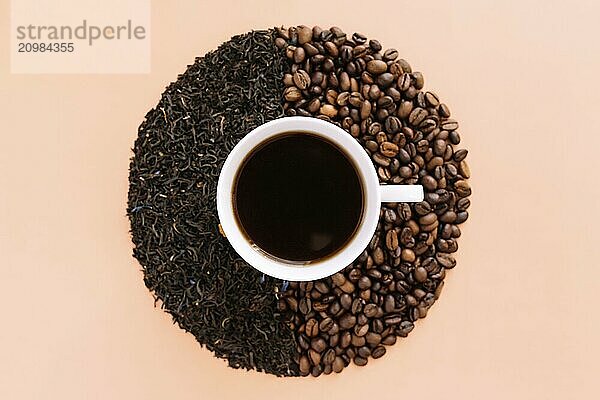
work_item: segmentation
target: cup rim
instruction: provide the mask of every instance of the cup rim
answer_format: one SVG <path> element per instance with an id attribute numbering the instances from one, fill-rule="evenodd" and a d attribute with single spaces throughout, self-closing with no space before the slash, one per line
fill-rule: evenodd
<path id="1" fill-rule="evenodd" d="M 349 134 L 341 128 L 333 124 L 317 118 L 295 116 L 293 117 L 283 117 L 260 125 L 244 136 L 232 150 L 223 164 L 219 177 L 217 188 L 217 210 L 222 230 L 234 250 L 250 265 L 263 273 L 276 278 L 291 281 L 307 281 L 319 279 L 332 275 L 350 265 L 367 247 L 377 227 L 381 198 L 378 179 L 372 163 L 364 148 Z M 283 260 L 275 259 L 261 251 L 246 238 L 237 223 L 233 204 L 233 185 L 239 169 L 249 153 L 256 147 L 273 137 L 288 132 L 306 132 L 325 138 L 341 149 L 353 161 L 362 183 L 364 194 L 363 217 L 353 236 L 344 247 L 332 255 L 322 259 L 300 264 L 287 263 Z"/>

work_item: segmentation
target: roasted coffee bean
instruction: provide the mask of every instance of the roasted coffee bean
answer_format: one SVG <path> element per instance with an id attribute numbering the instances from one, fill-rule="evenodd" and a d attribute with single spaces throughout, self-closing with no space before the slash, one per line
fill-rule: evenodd
<path id="1" fill-rule="evenodd" d="M 390 325 L 395 325 L 399 324 L 402 320 L 402 319 L 401 315 L 394 314 L 390 314 L 384 319 L 384 323 L 389 326 Z"/>
<path id="2" fill-rule="evenodd" d="M 404 337 L 405 337 L 414 329 L 414 325 L 413 322 L 409 321 L 402 321 L 399 325 L 397 330 L 396 332 L 399 336 Z"/>
<path id="3" fill-rule="evenodd" d="M 364 358 L 359 356 L 355 356 L 353 362 L 358 366 L 363 366 L 367 364 L 368 362 L 368 358 Z"/>
<path id="4" fill-rule="evenodd" d="M 329 55 L 333 57 L 337 57 L 339 53 L 338 47 L 332 42 L 330 41 L 328 41 L 323 44 L 325 50 L 328 54 Z"/>
<path id="5" fill-rule="evenodd" d="M 375 359 L 381 358 L 386 352 L 386 348 L 383 346 L 378 346 L 371 352 L 371 356 Z"/>
<path id="6" fill-rule="evenodd" d="M 321 104 L 319 99 L 318 98 L 314 98 L 309 102 L 307 106 L 307 110 L 311 113 L 316 113 L 320 108 Z"/>
<path id="7" fill-rule="evenodd" d="M 327 345 L 324 339 L 323 339 L 319 337 L 311 340 L 311 348 L 316 351 L 320 353 L 320 352 L 324 351 Z"/>
<path id="8" fill-rule="evenodd" d="M 320 114 L 324 115 L 330 118 L 335 118 L 333 117 L 337 116 L 338 112 L 337 108 L 333 105 L 329 104 L 325 104 L 321 106 L 320 110 Z"/>
<path id="9" fill-rule="evenodd" d="M 412 81 L 411 80 L 410 74 L 406 73 L 404 73 L 398 78 L 397 83 L 398 89 L 403 92 L 406 92 L 411 86 Z M 412 107 L 413 102 L 411 100 L 411 109 Z"/>
<path id="10" fill-rule="evenodd" d="M 296 71 L 293 76 L 292 78 L 294 82 L 294 86 L 295 84 L 298 89 L 303 90 L 307 88 L 310 84 L 311 83 L 310 79 L 310 75 L 305 70 L 301 69 L 297 71 Z"/>
<path id="11" fill-rule="evenodd" d="M 343 292 L 348 293 L 350 293 L 354 292 L 355 288 L 354 284 L 350 281 L 346 281 L 340 288 Z"/>
<path id="12" fill-rule="evenodd" d="M 415 89 L 419 90 L 423 88 L 424 84 L 424 79 L 423 75 L 419 72 L 412 72 L 412 76 L 414 80 L 414 85 Z"/>
<path id="13" fill-rule="evenodd" d="M 311 57 L 318 54 L 319 53 L 319 49 L 313 45 L 309 43 L 307 43 L 303 45 L 303 47 L 308 57 Z"/>
<path id="14" fill-rule="evenodd" d="M 451 178 L 455 177 L 458 173 L 458 169 L 457 168 L 454 164 L 448 163 L 447 162 L 444 166 L 445 171 L 447 176 Z"/>
<path id="15" fill-rule="evenodd" d="M 382 47 L 378 40 L 375 40 L 373 39 L 369 41 L 369 46 L 374 52 L 378 52 L 383 49 L 382 48 Z"/>
<path id="16" fill-rule="evenodd" d="M 383 332 L 384 328 L 384 325 L 382 320 L 380 319 L 375 319 L 370 323 L 372 324 L 371 329 L 372 331 L 376 333 L 380 333 Z"/>
<path id="17" fill-rule="evenodd" d="M 317 312 L 322 312 L 326 310 L 327 310 L 328 306 L 327 303 L 319 301 L 313 303 L 313 310 Z"/>
<path id="18" fill-rule="evenodd" d="M 279 37 L 275 39 L 275 45 L 280 49 L 285 48 L 287 44 L 286 40 L 280 37 Z"/>
<path id="19" fill-rule="evenodd" d="M 450 141 L 453 145 L 457 145 L 459 144 L 461 140 L 460 135 L 457 131 L 451 131 L 448 135 Z"/>
<path id="20" fill-rule="evenodd" d="M 335 274 L 331 276 L 331 278 L 333 285 L 338 286 L 339 286 L 343 285 L 346 281 L 344 274 L 338 272 L 338 273 Z"/>
<path id="21" fill-rule="evenodd" d="M 437 215 L 434 213 L 429 213 L 419 218 L 419 222 L 422 226 L 429 225 L 437 221 Z"/>
<path id="22" fill-rule="evenodd" d="M 465 222 L 468 218 L 468 212 L 466 211 L 460 211 L 462 212 L 458 212 L 457 215 L 456 220 L 454 221 L 457 225 L 458 224 Z"/>
<path id="23" fill-rule="evenodd" d="M 378 309 L 377 305 L 373 304 L 367 304 L 364 308 L 363 312 L 368 318 L 372 318 L 376 316 L 378 311 Z"/>
<path id="24" fill-rule="evenodd" d="M 430 204 L 428 202 L 424 201 L 423 202 L 417 203 L 414 206 L 415 211 L 418 215 L 423 216 L 431 212 L 432 209 Z"/>
<path id="25" fill-rule="evenodd" d="M 460 162 L 459 167 L 459 172 L 462 177 L 466 179 L 470 178 L 470 169 L 466 161 L 464 160 Z"/>
<path id="26" fill-rule="evenodd" d="M 311 375 L 314 377 L 316 377 L 320 376 L 323 371 L 323 369 L 321 365 L 317 365 L 313 367 L 311 371 Z"/>
<path id="27" fill-rule="evenodd" d="M 464 211 L 468 209 L 470 205 L 470 200 L 467 198 L 462 198 L 458 200 L 457 205 L 457 209 L 460 211 Z"/>
<path id="28" fill-rule="evenodd" d="M 293 86 L 294 84 L 293 79 L 293 75 L 288 73 L 284 75 L 283 82 L 286 87 Z"/>
<path id="29" fill-rule="evenodd" d="M 352 347 L 355 348 L 352 350 L 355 350 L 360 347 L 366 344 L 366 339 L 363 337 L 358 336 L 354 334 L 353 333 L 351 340 Z M 346 353 L 348 354 L 348 350 Z"/>
<path id="30" fill-rule="evenodd" d="M 400 203 L 397 207 L 397 211 L 399 216 L 402 221 L 409 221 L 412 216 L 412 212 L 410 207 L 408 204 L 404 203 Z"/>
<path id="31" fill-rule="evenodd" d="M 308 337 L 313 337 L 317 336 L 319 332 L 319 328 L 317 320 L 313 318 L 311 318 L 306 322 L 305 327 L 305 331 Z"/>
<path id="32" fill-rule="evenodd" d="M 421 183 L 426 190 L 432 191 L 436 189 L 437 189 L 438 183 L 434 177 L 427 175 L 426 175 L 421 178 Z"/>
<path id="33" fill-rule="evenodd" d="M 394 79 L 394 78 L 393 74 L 386 72 L 384 73 L 383 73 L 377 77 L 377 84 L 382 88 L 386 88 L 391 85 Z"/>
<path id="34" fill-rule="evenodd" d="M 454 183 L 454 187 L 458 196 L 461 197 L 466 197 L 471 195 L 471 189 L 467 181 L 465 180 L 459 180 Z"/>
<path id="35" fill-rule="evenodd" d="M 355 315 L 361 312 L 362 310 L 363 304 L 360 298 L 355 298 L 353 301 L 351 308 L 351 313 Z"/>
<path id="36" fill-rule="evenodd" d="M 372 332 L 368 332 L 365 336 L 366 342 L 370 345 L 375 346 L 382 342 L 382 337 L 380 334 Z"/>
<path id="37" fill-rule="evenodd" d="M 363 44 L 366 43 L 367 39 L 367 37 L 360 33 L 355 33 L 352 35 L 352 39 L 355 43 L 359 44 Z"/>
<path id="38" fill-rule="evenodd" d="M 432 107 L 436 107 L 440 104 L 438 96 L 435 93 L 431 92 L 426 92 L 425 95 L 425 102 L 426 100 L 428 106 Z"/>
<path id="39" fill-rule="evenodd" d="M 355 335 L 359 337 L 362 337 L 366 335 L 369 329 L 369 326 L 367 325 L 355 325 L 354 330 Z"/>
<path id="40" fill-rule="evenodd" d="M 361 105 L 360 108 L 360 116 L 363 120 L 367 118 L 371 114 L 372 106 L 369 100 L 364 100 Z"/>
<path id="41" fill-rule="evenodd" d="M 298 43 L 302 45 L 307 43 L 312 40 L 313 34 L 313 30 L 310 28 L 306 26 L 300 26 L 296 30 L 298 38 Z"/>
<path id="42" fill-rule="evenodd" d="M 417 267 L 414 272 L 414 277 L 417 282 L 422 283 L 426 281 L 427 279 L 427 272 L 425 268 L 421 267 Z"/>
<path id="43" fill-rule="evenodd" d="M 370 348 L 366 346 L 361 346 L 357 351 L 358 356 L 359 356 L 366 359 L 370 356 L 371 356 L 371 352 Z"/>
<path id="44" fill-rule="evenodd" d="M 377 106 L 380 108 L 392 108 L 395 106 L 394 101 L 391 96 L 385 95 L 377 99 Z M 397 122 L 399 127 L 401 127 L 401 122 L 399 121 L 395 121 Z M 377 87 L 376 85 L 373 86 Z M 389 132 L 392 133 L 394 132 Z"/>
<path id="45" fill-rule="evenodd" d="M 427 116 L 427 111 L 421 108 L 416 108 L 411 111 L 411 112 L 408 118 L 409 123 L 414 126 L 418 126 Z"/>
<path id="46" fill-rule="evenodd" d="M 460 149 L 456 151 L 455 150 L 453 157 L 453 158 L 456 162 L 460 162 L 464 160 L 466 157 L 468 153 L 469 152 L 465 149 Z"/>
<path id="47" fill-rule="evenodd" d="M 383 73 L 387 71 L 387 63 L 381 60 L 372 60 L 367 63 L 367 71 L 375 75 L 378 75 Z"/>
<path id="48" fill-rule="evenodd" d="M 396 307 L 395 300 L 393 296 L 388 294 L 388 295 L 385 296 L 384 307 L 385 312 L 389 313 L 393 312 Z"/>
<path id="49" fill-rule="evenodd" d="M 353 282 L 357 282 L 360 278 L 362 275 L 362 273 L 360 269 L 356 268 L 352 268 L 348 273 L 348 279 Z"/>
<path id="50" fill-rule="evenodd" d="M 379 247 L 378 247 L 373 251 L 373 255 L 372 255 L 374 263 L 378 265 L 381 265 L 384 261 L 384 255 L 382 249 Z"/>
<path id="51" fill-rule="evenodd" d="M 338 356 L 339 357 L 336 357 L 332 365 L 333 365 L 333 371 L 336 373 L 340 373 L 343 369 L 345 366 L 345 364 L 342 358 Z"/>
<path id="52" fill-rule="evenodd" d="M 400 161 L 401 162 L 405 164 L 410 162 L 411 158 L 409 154 L 404 148 L 400 148 L 398 151 L 398 158 Z M 410 168 L 408 167 L 403 167 L 408 169 L 409 176 L 412 175 L 412 172 Z"/>
<path id="53" fill-rule="evenodd" d="M 297 47 L 294 51 L 293 58 L 295 63 L 300 63 L 304 61 L 306 55 L 305 51 L 303 47 Z"/>
<path id="54" fill-rule="evenodd" d="M 302 349 L 307 350 L 310 348 L 310 343 L 305 335 L 299 335 L 297 339 L 298 344 Z"/>
<path id="55" fill-rule="evenodd" d="M 386 61 L 391 61 L 395 60 L 398 56 L 398 51 L 395 49 L 391 48 L 387 50 L 386 50 L 383 55 L 383 59 Z"/>
<path id="56" fill-rule="evenodd" d="M 326 351 L 321 359 L 325 365 L 329 365 L 334 363 L 336 358 L 335 350 L 330 348 Z"/>
<path id="57" fill-rule="evenodd" d="M 453 269 L 456 264 L 455 260 L 450 254 L 444 253 L 439 253 L 436 255 L 436 259 L 439 264 L 447 269 L 451 269 L 452 267 Z"/>
<path id="58" fill-rule="evenodd" d="M 341 329 L 349 329 L 353 327 L 356 322 L 356 318 L 353 314 L 347 313 L 342 316 L 339 320 L 339 325 Z"/>
<path id="59" fill-rule="evenodd" d="M 443 140 L 438 139 L 433 142 L 433 153 L 438 156 L 443 156 L 444 153 L 446 148 L 446 142 Z"/>
<path id="60" fill-rule="evenodd" d="M 388 134 L 392 134 L 397 132 L 401 129 L 402 125 L 400 119 L 394 116 L 388 116 L 385 121 L 385 129 Z"/>
<path id="61" fill-rule="evenodd" d="M 456 221 L 457 215 L 454 211 L 447 211 L 439 217 L 439 219 L 441 222 L 448 223 L 452 223 Z"/>
<path id="62" fill-rule="evenodd" d="M 336 297 L 335 295 L 329 295 L 322 299 L 323 303 L 330 303 L 329 307 L 327 309 L 329 315 L 334 315 L 334 316 L 341 312 L 342 308 L 339 302 L 335 301 Z"/>
<path id="63" fill-rule="evenodd" d="M 315 366 L 319 365 L 319 364 L 321 361 L 321 354 L 313 349 L 309 349 L 308 351 L 309 359 L 312 365 Z"/>
<path id="64" fill-rule="evenodd" d="M 386 247 L 390 250 L 396 250 L 397 247 L 398 249 L 398 238 L 397 233 L 395 230 L 391 230 L 387 232 L 386 237 Z"/>
<path id="65" fill-rule="evenodd" d="M 359 279 L 358 283 L 358 287 L 361 289 L 368 289 L 371 285 L 371 281 L 369 277 L 367 276 L 363 276 Z"/>
<path id="66" fill-rule="evenodd" d="M 333 327 L 334 323 L 333 319 L 329 317 L 327 317 L 320 321 L 320 322 L 318 326 L 319 330 L 323 332 L 328 332 Z"/>
<path id="67" fill-rule="evenodd" d="M 372 278 L 378 280 L 382 278 L 382 272 L 378 269 L 372 268 L 367 270 L 367 275 Z"/>
<path id="68" fill-rule="evenodd" d="M 386 335 L 381 342 L 384 345 L 392 345 L 396 343 L 396 336 L 392 335 Z"/>
<path id="69" fill-rule="evenodd" d="M 301 356 L 299 360 L 299 366 L 300 374 L 304 376 L 308 375 L 310 373 L 311 365 L 310 367 L 310 362 L 307 356 Z"/>
<path id="70" fill-rule="evenodd" d="M 367 47 L 363 45 L 358 45 L 353 48 L 353 56 L 359 60 L 357 60 L 358 62 L 365 61 L 360 57 L 363 57 L 365 55 Z"/>
<path id="71" fill-rule="evenodd" d="M 449 108 L 446 104 L 442 103 L 441 103 L 438 108 L 438 112 L 441 117 L 446 118 L 450 117 L 451 113 Z"/>
<path id="72" fill-rule="evenodd" d="M 323 294 L 325 294 L 329 293 L 329 288 L 326 282 L 322 281 L 316 281 L 314 285 L 314 288 L 319 292 Z"/>
<path id="73" fill-rule="evenodd" d="M 288 87 L 284 90 L 283 94 L 285 99 L 288 101 L 295 102 L 301 99 L 302 98 L 302 94 L 300 90 L 296 87 L 291 86 L 293 87 Z"/>
<path id="74" fill-rule="evenodd" d="M 350 310 L 352 303 L 352 297 L 347 293 L 343 293 L 340 297 L 340 304 L 344 310 Z M 344 285 L 346 282 L 345 280 Z"/>
<path id="75" fill-rule="evenodd" d="M 416 257 L 416 255 L 414 251 L 409 248 L 403 248 L 401 252 L 401 259 L 404 261 L 411 263 L 415 261 Z"/>
<path id="76" fill-rule="evenodd" d="M 389 142 L 383 142 L 380 146 L 380 150 L 383 155 L 387 157 L 394 157 L 398 154 L 399 150 L 398 146 L 396 144 Z"/>
<path id="77" fill-rule="evenodd" d="M 458 127 L 458 122 L 451 119 L 447 119 L 446 121 L 442 122 L 441 127 L 441 129 L 449 131 L 456 130 Z"/>
<path id="78" fill-rule="evenodd" d="M 335 38 L 344 38 L 344 40 L 346 39 L 346 35 L 339 27 L 335 26 L 334 26 L 330 28 L 330 32 L 332 33 Z"/>
<path id="79" fill-rule="evenodd" d="M 343 348 L 347 348 L 351 343 L 351 341 L 352 337 L 350 332 L 349 331 L 345 331 L 340 337 L 340 347 Z"/>
<path id="80" fill-rule="evenodd" d="M 334 89 L 330 89 L 326 91 L 325 95 L 325 99 L 329 104 L 334 105 L 337 103 L 337 99 L 338 95 L 337 91 L 333 90 Z"/>
<path id="81" fill-rule="evenodd" d="M 397 214 L 392 209 L 386 208 L 384 211 L 384 219 L 386 223 L 393 224 L 396 222 L 397 218 Z"/>

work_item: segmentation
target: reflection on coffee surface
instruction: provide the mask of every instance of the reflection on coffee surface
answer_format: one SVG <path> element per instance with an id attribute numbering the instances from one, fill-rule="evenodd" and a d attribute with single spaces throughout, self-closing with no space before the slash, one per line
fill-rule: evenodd
<path id="1" fill-rule="evenodd" d="M 342 151 L 329 141 L 308 133 L 296 132 L 286 132 L 268 141 L 249 154 L 237 174 L 233 197 L 238 223 L 250 241 L 272 256 L 291 261 L 305 262 L 324 258 L 337 252 L 350 240 L 361 221 L 363 205 L 363 192 L 360 178 L 353 164 Z"/>

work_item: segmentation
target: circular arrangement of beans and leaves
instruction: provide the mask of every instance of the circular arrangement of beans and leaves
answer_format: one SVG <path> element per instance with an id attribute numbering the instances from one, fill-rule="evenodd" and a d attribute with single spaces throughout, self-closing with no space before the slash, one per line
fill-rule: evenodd
<path id="1" fill-rule="evenodd" d="M 446 273 L 455 267 L 460 225 L 467 220 L 471 192 L 466 149 L 460 147 L 458 125 L 449 108 L 435 92 L 426 87 L 423 73 L 417 71 L 393 48 L 384 49 L 379 42 L 360 33 L 347 33 L 338 28 L 298 26 L 254 31 L 234 37 L 215 50 L 199 58 L 165 89 L 156 107 L 149 111 L 139 128 L 130 165 L 128 205 L 134 255 L 141 265 L 144 281 L 157 302 L 181 328 L 193 334 L 200 343 L 234 368 L 253 369 L 280 376 L 302 376 L 338 373 L 351 364 L 363 366 L 385 355 L 388 348 L 410 333 L 441 295 Z M 382 203 L 378 227 L 368 247 L 354 262 L 332 276 L 312 282 L 288 282 L 263 275 L 240 259 L 220 232 L 216 204 L 216 188 L 220 169 L 230 151 L 247 132 L 268 121 L 287 116 L 309 116 L 323 119 L 342 127 L 366 149 L 382 184 L 423 184 L 426 199 L 419 203 Z"/>

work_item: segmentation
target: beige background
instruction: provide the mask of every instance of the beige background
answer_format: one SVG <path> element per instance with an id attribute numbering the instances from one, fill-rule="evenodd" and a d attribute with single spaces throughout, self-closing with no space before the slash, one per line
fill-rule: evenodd
<path id="1" fill-rule="evenodd" d="M 456 1 L 440 3 L 412 1 L 263 1 L 243 2 L 154 1 L 152 12 L 152 74 L 142 75 L 9 75 L 8 0 L 1 0 L 0 124 L 0 399 L 130 399 L 303 398 L 535 399 L 596 398 L 600 327 L 598 308 L 600 287 L 598 153 L 600 138 L 597 120 L 600 109 L 599 2 Z M 390 349 L 386 357 L 338 375 L 312 379 L 279 379 L 259 373 L 232 370 L 196 344 L 193 338 L 172 325 L 168 316 L 154 307 L 131 251 L 125 208 L 130 148 L 145 112 L 157 102 L 164 87 L 195 58 L 231 36 L 254 28 L 298 23 L 342 26 L 347 31 L 359 30 L 398 50 L 416 69 L 425 72 L 426 87 L 435 89 L 461 123 L 463 142 L 468 149 L 474 192 L 470 219 L 460 240 L 459 266 L 449 274 L 442 298 L 408 338 Z"/>

